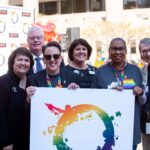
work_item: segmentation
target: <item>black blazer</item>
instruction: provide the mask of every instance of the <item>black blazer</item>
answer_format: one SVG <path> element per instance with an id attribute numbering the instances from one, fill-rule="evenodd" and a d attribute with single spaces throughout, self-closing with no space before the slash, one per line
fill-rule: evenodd
<path id="1" fill-rule="evenodd" d="M 13 144 L 13 150 L 28 150 L 29 148 L 29 123 L 30 117 L 29 106 L 26 101 L 26 91 L 20 88 L 19 85 L 20 80 L 14 73 L 10 72 L 0 77 L 0 150 L 1 150 L 2 147 L 7 146 L 11 144 Z"/>
<path id="2" fill-rule="evenodd" d="M 62 87 L 68 87 L 69 84 L 73 82 L 74 83 L 78 84 L 79 86 L 80 81 L 79 77 L 71 72 L 64 69 L 61 69 L 60 74 Z M 29 77 L 30 83 L 32 86 L 43 87 L 48 87 L 47 81 L 46 78 L 46 70 L 43 70 Z"/>

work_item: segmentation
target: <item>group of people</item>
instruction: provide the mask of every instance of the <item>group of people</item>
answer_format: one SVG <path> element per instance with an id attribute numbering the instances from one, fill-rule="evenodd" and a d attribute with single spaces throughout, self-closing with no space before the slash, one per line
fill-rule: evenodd
<path id="1" fill-rule="evenodd" d="M 142 124 L 142 134 L 143 150 L 148 150 L 150 143 L 150 138 L 147 131 L 147 125 L 148 113 L 147 109 L 149 105 L 149 91 L 150 83 L 147 78 L 150 74 L 148 73 L 149 65 L 145 66 L 142 71 L 136 66 L 127 62 L 126 59 L 127 50 L 125 41 L 121 38 L 114 38 L 110 43 L 109 50 L 108 50 L 110 62 L 97 69 L 85 62 L 90 58 L 92 52 L 92 48 L 86 40 L 81 38 L 73 40 L 68 50 L 69 64 L 64 66 L 61 54 L 61 47 L 59 43 L 55 41 L 51 41 L 44 45 L 44 33 L 39 27 L 33 27 L 28 31 L 27 40 L 29 50 L 23 47 L 20 47 L 13 51 L 9 57 L 8 64 L 8 72 L 0 77 L 0 150 L 29 150 L 30 115 L 30 108 L 31 96 L 36 92 L 36 87 L 63 88 L 75 89 L 80 88 L 86 88 L 115 89 L 121 91 L 124 89 L 132 89 L 135 96 L 134 130 L 133 143 L 133 150 L 136 150 L 137 144 L 141 143 L 141 122 Z M 141 57 L 148 64 L 150 64 L 150 38 L 141 40 L 139 46 Z M 125 80 L 132 80 L 133 84 L 129 86 L 125 84 Z"/>

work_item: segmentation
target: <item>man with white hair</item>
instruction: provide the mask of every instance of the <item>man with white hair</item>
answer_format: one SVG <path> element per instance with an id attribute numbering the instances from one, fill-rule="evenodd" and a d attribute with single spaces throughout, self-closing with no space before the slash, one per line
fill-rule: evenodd
<path id="1" fill-rule="evenodd" d="M 42 29 L 38 27 L 32 26 L 34 27 L 32 27 L 28 30 L 27 37 L 27 41 L 29 49 L 33 56 L 34 60 L 34 65 L 32 69 L 32 70 L 29 71 L 29 74 L 32 74 L 40 71 L 46 68 L 45 67 L 45 66 L 43 62 L 42 48 L 44 44 L 44 33 Z"/>

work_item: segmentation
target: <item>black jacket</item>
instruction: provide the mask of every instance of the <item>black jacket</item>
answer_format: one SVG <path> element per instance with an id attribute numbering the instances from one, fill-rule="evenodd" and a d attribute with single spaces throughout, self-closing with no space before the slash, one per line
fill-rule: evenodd
<path id="1" fill-rule="evenodd" d="M 80 82 L 79 84 L 80 88 L 92 88 L 93 77 L 94 77 L 96 70 L 96 68 L 90 65 L 89 64 L 87 69 L 78 69 L 74 68 L 69 65 L 68 65 L 64 67 L 64 69 L 71 72 L 79 77 Z"/>
<path id="2" fill-rule="evenodd" d="M 69 84 L 73 82 L 74 83 L 78 84 L 79 86 L 80 81 L 77 75 L 74 75 L 72 72 L 62 69 L 61 68 L 60 75 L 62 87 L 68 87 Z M 46 76 L 46 70 L 43 70 L 39 72 L 29 77 L 29 78 L 31 85 L 39 87 L 48 87 Z"/>
<path id="3" fill-rule="evenodd" d="M 20 81 L 14 73 L 10 72 L 0 77 L 0 149 L 5 146 L 7 146 L 11 144 L 13 144 L 13 150 L 28 150 L 29 144 L 29 107 L 27 103 L 26 102 L 26 94 L 25 90 L 24 90 L 19 87 L 19 83 Z"/>

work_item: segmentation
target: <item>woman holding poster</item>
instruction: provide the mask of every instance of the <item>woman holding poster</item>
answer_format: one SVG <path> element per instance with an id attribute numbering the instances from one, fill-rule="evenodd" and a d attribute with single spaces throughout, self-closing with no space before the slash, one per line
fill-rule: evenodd
<path id="1" fill-rule="evenodd" d="M 29 150 L 29 107 L 27 103 L 26 102 L 26 90 L 25 92 L 26 87 L 29 83 L 28 79 L 26 75 L 30 68 L 32 68 L 32 67 L 34 63 L 32 55 L 28 50 L 28 49 L 21 47 L 19 47 L 10 54 L 8 61 L 8 66 L 9 68 L 8 73 L 0 77 L 0 150 Z"/>
<path id="2" fill-rule="evenodd" d="M 135 96 L 135 107 L 134 126 L 133 145 L 133 150 L 136 150 L 137 144 L 139 144 L 141 140 L 140 121 L 140 117 L 141 105 L 145 103 L 145 98 L 146 98 L 143 90 L 143 86 L 142 81 L 143 81 L 142 76 L 140 70 L 137 66 L 130 64 L 126 62 L 126 55 L 127 53 L 126 44 L 124 40 L 120 38 L 115 38 L 110 42 L 109 51 L 109 57 L 111 60 L 111 62 L 99 68 L 96 73 L 94 80 L 93 86 L 94 88 L 98 88 L 107 89 L 107 88 L 112 89 L 116 89 L 122 91 L 120 90 L 127 89 L 132 89 Z"/>

